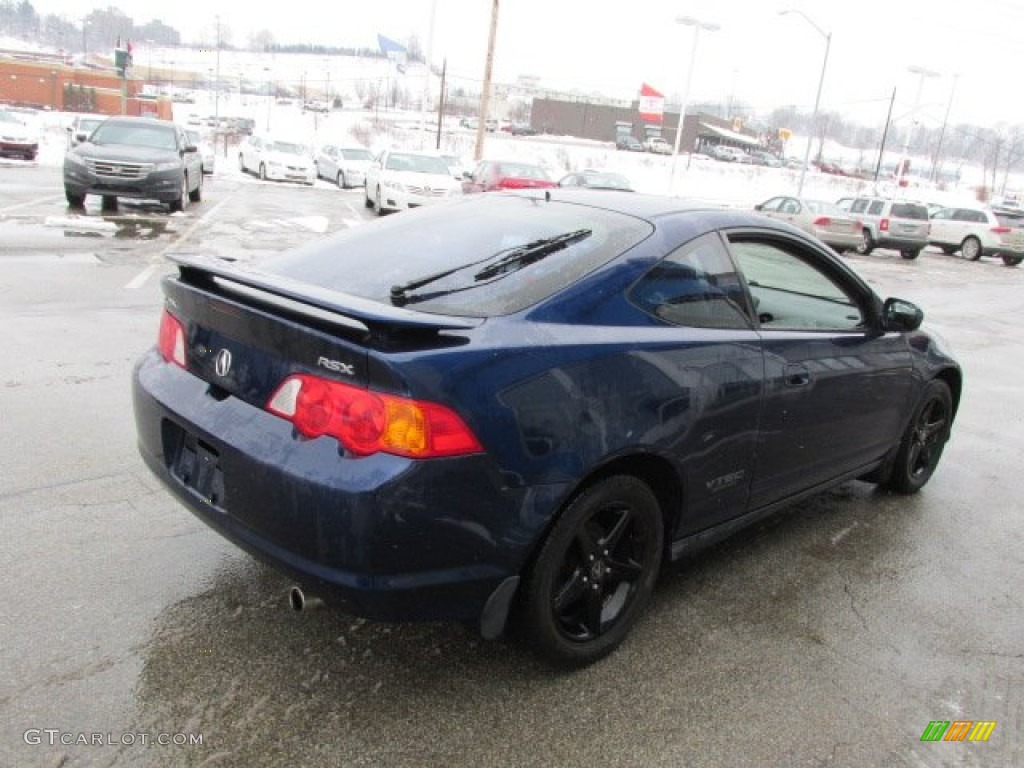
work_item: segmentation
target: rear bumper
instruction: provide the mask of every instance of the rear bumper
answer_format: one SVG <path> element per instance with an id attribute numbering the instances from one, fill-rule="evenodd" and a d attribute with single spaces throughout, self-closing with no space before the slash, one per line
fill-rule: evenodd
<path id="1" fill-rule="evenodd" d="M 382 454 L 355 460 L 340 454 L 336 443 L 330 439 L 298 440 L 287 422 L 230 396 L 223 400 L 209 395 L 206 383 L 149 352 L 137 363 L 133 378 L 133 398 L 140 454 L 149 468 L 193 514 L 230 541 L 296 581 L 303 589 L 354 614 L 385 620 L 471 620 L 480 618 L 490 597 L 505 580 L 518 574 L 547 520 L 536 512 L 536 498 L 554 499 L 562 488 L 508 490 L 485 455 L 419 462 Z M 220 477 L 203 493 L 182 477 L 181 466 L 184 435 L 202 447 Z"/>

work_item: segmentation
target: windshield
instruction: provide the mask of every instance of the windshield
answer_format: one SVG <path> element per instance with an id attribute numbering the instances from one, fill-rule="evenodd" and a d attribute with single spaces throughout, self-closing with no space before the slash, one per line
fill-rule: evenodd
<path id="1" fill-rule="evenodd" d="M 15 123 L 21 124 L 21 122 L 8 112 L 4 110 L 0 110 L 0 122 Z"/>
<path id="2" fill-rule="evenodd" d="M 148 124 L 134 123 L 112 122 L 108 120 L 97 127 L 90 137 L 92 143 L 100 145 L 125 145 L 145 147 L 175 151 L 177 146 L 173 127 Z"/>
<path id="3" fill-rule="evenodd" d="M 341 153 L 344 159 L 352 161 L 366 161 L 368 162 L 372 160 L 372 156 L 368 150 L 362 149 L 340 149 Z"/>
<path id="4" fill-rule="evenodd" d="M 450 175 L 450 171 L 444 160 L 438 156 L 403 153 L 395 153 L 388 156 L 386 168 L 390 170 L 442 175 Z"/>
<path id="5" fill-rule="evenodd" d="M 394 289 L 415 302 L 415 310 L 465 316 L 488 316 L 514 313 L 551 296 L 644 239 L 653 230 L 647 222 L 617 212 L 533 198 L 473 196 L 412 210 L 336 234 L 323 243 L 267 260 L 262 268 L 290 278 L 391 305 Z M 490 263 L 499 265 L 479 275 Z"/>

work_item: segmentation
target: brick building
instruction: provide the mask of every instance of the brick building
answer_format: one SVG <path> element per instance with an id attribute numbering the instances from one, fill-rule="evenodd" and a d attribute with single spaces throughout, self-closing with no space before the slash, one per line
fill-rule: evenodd
<path id="1" fill-rule="evenodd" d="M 56 58 L 37 57 L 33 59 L 0 58 L 0 103 L 58 111 L 87 112 L 110 115 L 143 115 L 172 119 L 172 105 L 169 99 L 142 96 L 144 80 L 130 75 L 124 81 L 113 68 L 71 67 Z"/>

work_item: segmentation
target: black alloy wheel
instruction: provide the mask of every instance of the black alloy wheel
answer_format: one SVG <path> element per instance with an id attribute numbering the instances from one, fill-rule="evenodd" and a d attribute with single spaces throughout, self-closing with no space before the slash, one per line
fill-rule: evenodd
<path id="1" fill-rule="evenodd" d="M 633 476 L 610 476 L 583 490 L 565 509 L 545 541 L 528 576 L 522 597 L 522 622 L 519 628 L 541 657 L 560 667 L 581 667 L 607 655 L 624 640 L 650 596 L 660 567 L 664 533 L 659 503 L 648 486 Z"/>
<path id="2" fill-rule="evenodd" d="M 953 414 L 950 388 L 943 380 L 934 379 L 925 386 L 913 416 L 902 438 L 887 485 L 890 490 L 903 494 L 916 493 L 927 483 L 937 466 L 949 436 Z"/>

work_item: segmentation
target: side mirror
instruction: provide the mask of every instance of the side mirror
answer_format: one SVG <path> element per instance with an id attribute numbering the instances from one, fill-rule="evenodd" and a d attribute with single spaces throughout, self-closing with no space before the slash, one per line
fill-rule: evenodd
<path id="1" fill-rule="evenodd" d="M 756 211 L 760 211 L 763 209 L 763 205 L 761 204 L 757 204 L 754 206 L 754 210 Z"/>
<path id="2" fill-rule="evenodd" d="M 883 304 L 882 319 L 885 331 L 909 332 L 918 329 L 923 321 L 924 313 L 918 306 L 908 301 L 896 298 L 887 298 Z"/>

